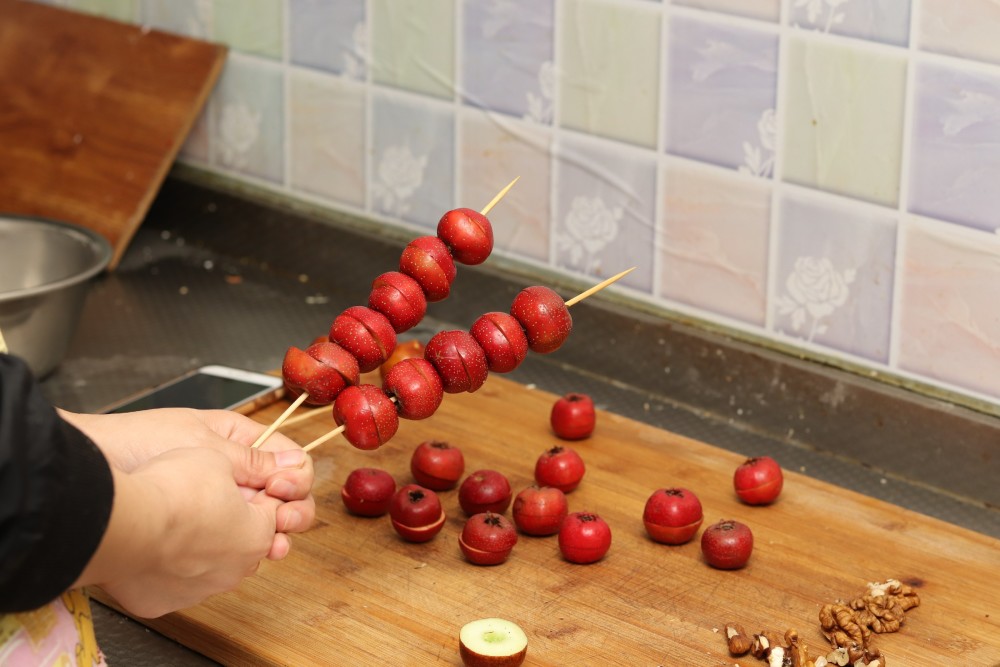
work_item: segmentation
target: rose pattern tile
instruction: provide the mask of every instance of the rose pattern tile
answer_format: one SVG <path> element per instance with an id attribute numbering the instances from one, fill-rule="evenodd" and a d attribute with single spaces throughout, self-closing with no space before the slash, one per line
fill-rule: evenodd
<path id="1" fill-rule="evenodd" d="M 503 122 L 493 115 L 476 110 L 467 110 L 460 118 L 459 174 L 460 178 L 458 205 L 480 210 L 504 186 L 517 176 L 518 181 L 489 216 L 493 222 L 495 251 L 544 263 L 548 260 L 550 247 L 551 129 L 526 122 L 510 119 Z"/>
<path id="2" fill-rule="evenodd" d="M 903 46 L 907 45 L 910 31 L 910 0 L 792 0 L 790 11 L 790 24 L 797 28 L 837 34 Z"/>
<path id="3" fill-rule="evenodd" d="M 427 228 L 435 228 L 442 214 L 454 206 L 454 118 L 452 107 L 414 96 L 386 91 L 374 93 L 372 104 L 373 136 L 371 178 L 369 185 L 372 207 L 376 212 Z"/>
<path id="4" fill-rule="evenodd" d="M 326 0 L 289 0 L 289 24 L 290 59 L 293 64 L 324 70 L 362 81 L 366 76 L 368 54 L 365 0 L 339 0 L 333 3 Z"/>
<path id="5" fill-rule="evenodd" d="M 671 19 L 669 31 L 669 70 L 666 94 L 666 148 L 671 153 L 737 169 L 756 176 L 767 177 L 772 175 L 776 137 L 777 35 L 739 27 L 722 26 L 706 21 L 676 16 Z"/>
<path id="6" fill-rule="evenodd" d="M 651 3 L 635 3 L 628 5 L 600 0 L 566 0 L 562 5 L 562 41 L 557 58 L 558 66 L 559 124 L 564 127 L 646 147 L 655 147 L 657 142 L 659 102 L 658 96 L 659 60 L 651 55 L 660 52 L 660 7 Z"/>
<path id="7" fill-rule="evenodd" d="M 778 253 L 771 301 L 775 330 L 793 339 L 818 344 L 881 363 L 888 361 L 897 220 L 894 212 L 842 202 L 820 195 L 788 194 L 780 199 L 778 214 Z"/>
<path id="8" fill-rule="evenodd" d="M 909 207 L 912 212 L 990 231 L 1000 228 L 997 212 L 1000 208 L 1000 162 L 997 158 L 997 147 L 1000 140 L 1000 74 L 964 72 L 949 66 L 923 63 L 917 69 L 915 80 L 915 108 L 911 139 L 913 147 Z"/>
<path id="9" fill-rule="evenodd" d="M 265 62 L 230 56 L 212 98 L 211 107 L 215 132 L 212 144 L 213 163 L 226 169 L 279 183 L 284 180 L 284 163 L 282 147 L 284 143 L 283 71 Z"/>
<path id="10" fill-rule="evenodd" d="M 295 189 L 323 197 L 331 201 L 361 208 L 365 205 L 365 157 L 366 97 L 364 87 L 352 81 L 307 71 L 291 73 L 289 85 L 290 141 L 290 184 Z"/>
<path id="11" fill-rule="evenodd" d="M 906 238 L 901 265 L 899 366 L 906 371 L 968 391 L 976 392 L 993 401 L 1000 395 L 1000 301 L 997 297 L 997 287 L 1000 283 L 1000 236 L 962 228 L 932 220 L 913 217 L 904 229 Z"/>
<path id="12" fill-rule="evenodd" d="M 456 21 L 454 3 L 458 0 L 371 0 L 369 4 L 372 12 L 372 77 L 377 83 L 444 99 L 453 99 L 455 92 L 455 29 Z"/>
<path id="13" fill-rule="evenodd" d="M 553 246 L 555 264 L 576 273 L 606 278 L 634 265 L 636 269 L 620 282 L 648 294 L 652 290 L 654 218 L 655 214 L 656 160 L 650 153 L 622 147 L 611 143 L 565 136 L 556 146 L 558 187 Z"/>
<path id="14" fill-rule="evenodd" d="M 673 0 L 673 4 L 683 6 L 704 9 L 768 21 L 778 21 L 782 0 Z"/>
<path id="15" fill-rule="evenodd" d="M 907 63 L 901 53 L 874 53 L 847 43 L 807 40 L 804 35 L 796 35 L 784 46 L 789 49 L 786 100 L 780 113 L 783 151 L 783 178 L 790 182 L 894 207 L 899 198 Z"/>
<path id="16" fill-rule="evenodd" d="M 462 89 L 463 99 L 472 105 L 547 124 L 552 122 L 554 87 L 554 4 L 553 0 L 463 0 L 463 78 Z"/>
<path id="17" fill-rule="evenodd" d="M 922 0 L 922 7 L 915 30 L 917 46 L 924 50 L 994 63 L 1000 63 L 1000 40 L 996 39 L 1000 31 L 1000 5 L 994 0 L 963 0 L 959 3 L 952 0 Z"/>
<path id="18" fill-rule="evenodd" d="M 743 178 L 728 172 L 685 164 L 671 163 L 663 171 L 662 223 L 657 240 L 660 267 L 659 295 L 671 300 L 758 326 L 763 326 L 765 318 L 768 248 L 772 196 L 770 183 Z"/>

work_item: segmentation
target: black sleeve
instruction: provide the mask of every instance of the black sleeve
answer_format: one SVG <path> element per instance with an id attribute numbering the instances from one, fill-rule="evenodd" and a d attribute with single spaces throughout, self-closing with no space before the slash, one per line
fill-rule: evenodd
<path id="1" fill-rule="evenodd" d="M 11 355 L 0 354 L 0 614 L 35 609 L 51 601 L 67 590 L 78 577 L 96 550 L 105 532 L 110 515 L 114 492 L 110 468 L 104 456 L 88 437 L 60 417 L 52 406 L 43 398 L 38 385 L 23 361 Z"/>

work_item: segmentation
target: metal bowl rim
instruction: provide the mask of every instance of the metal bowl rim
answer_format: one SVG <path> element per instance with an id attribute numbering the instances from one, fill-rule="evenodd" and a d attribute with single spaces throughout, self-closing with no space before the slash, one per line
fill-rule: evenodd
<path id="1" fill-rule="evenodd" d="M 88 228 L 44 217 L 0 213 L 0 223 L 6 221 L 32 223 L 40 223 L 49 227 L 68 231 L 82 236 L 89 240 L 96 251 L 94 264 L 81 273 L 53 282 L 33 287 L 23 288 L 6 292 L 0 292 L 0 302 L 42 295 L 71 287 L 88 280 L 107 268 L 112 258 L 112 248 L 109 242 L 101 235 Z"/>

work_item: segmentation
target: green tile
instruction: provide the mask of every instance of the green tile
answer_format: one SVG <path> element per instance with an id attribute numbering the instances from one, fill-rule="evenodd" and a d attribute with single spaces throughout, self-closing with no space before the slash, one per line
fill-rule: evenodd
<path id="1" fill-rule="evenodd" d="M 784 120 L 783 177 L 786 181 L 892 206 L 898 202 L 899 189 L 906 75 L 904 56 L 848 45 L 794 38 L 788 43 L 787 94 L 781 114 Z"/>
<path id="2" fill-rule="evenodd" d="M 372 65 L 373 79 L 378 83 L 446 99 L 453 98 L 455 83 L 455 0 L 375 0 L 371 3 L 372 13 Z"/>
<path id="3" fill-rule="evenodd" d="M 561 72 L 560 91 L 560 122 L 564 127 L 650 147 L 656 147 L 659 100 L 660 34 L 660 5 L 656 3 L 612 3 L 601 0 L 572 0 L 564 3 L 562 17 L 562 43 L 558 59 Z"/>
<path id="4" fill-rule="evenodd" d="M 74 0 L 66 6 L 80 11 L 124 22 L 134 22 L 136 15 L 136 0 Z"/>
<path id="5" fill-rule="evenodd" d="M 281 0 L 215 0 L 214 5 L 213 30 L 213 39 L 241 52 L 254 54 L 274 59 L 281 59 L 283 55 L 283 8 Z"/>

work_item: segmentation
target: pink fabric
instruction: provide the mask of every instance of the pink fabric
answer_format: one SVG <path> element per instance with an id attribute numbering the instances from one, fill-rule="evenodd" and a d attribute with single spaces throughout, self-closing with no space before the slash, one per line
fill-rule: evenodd
<path id="1" fill-rule="evenodd" d="M 10 667 L 106 667 L 105 659 L 96 643 L 88 594 L 81 590 L 69 591 L 45 607 L 29 612 L 0 616 L 0 665 Z"/>

